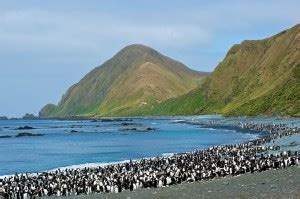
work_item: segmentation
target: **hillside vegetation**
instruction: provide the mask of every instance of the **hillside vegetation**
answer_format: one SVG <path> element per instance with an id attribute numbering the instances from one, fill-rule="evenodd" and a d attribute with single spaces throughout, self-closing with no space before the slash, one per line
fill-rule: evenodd
<path id="1" fill-rule="evenodd" d="M 126 116 L 159 115 L 221 114 L 226 115 L 279 115 L 300 116 L 300 25 L 297 25 L 274 36 L 261 40 L 247 40 L 232 46 L 223 60 L 216 68 L 212 74 L 202 73 L 191 70 L 182 64 L 165 56 L 150 48 L 142 45 L 132 45 L 125 48 L 101 66 L 96 68 L 84 77 L 81 81 L 70 88 L 57 106 L 53 105 L 47 105 L 40 112 L 41 117 L 66 116 Z"/>
<path id="2" fill-rule="evenodd" d="M 258 115 L 279 115 L 300 116 L 300 25 L 297 26 L 266 39 L 260 40 L 248 40 L 244 41 L 240 44 L 235 45 L 230 49 L 222 62 L 218 65 L 213 73 L 207 78 L 202 86 L 197 91 L 195 95 L 195 90 L 185 96 L 182 96 L 176 99 L 169 100 L 159 106 L 163 109 L 159 113 L 166 113 L 171 114 L 177 112 L 176 106 L 188 107 L 184 110 L 180 111 L 180 114 L 194 114 L 215 113 L 227 115 L 247 115 L 251 116 Z M 174 111 L 169 111 L 169 107 L 173 107 Z M 183 102 L 188 103 L 183 106 Z M 188 102 L 197 102 L 190 104 Z"/>
<path id="3" fill-rule="evenodd" d="M 148 47 L 141 45 L 131 45 L 124 48 L 112 58 L 86 75 L 84 78 L 70 88 L 62 98 L 58 106 L 52 105 L 46 105 L 40 112 L 41 117 L 87 116 L 114 116 L 128 114 L 140 107 L 158 104 L 170 98 L 175 98 L 188 92 L 198 87 L 203 81 L 207 74 L 194 71 L 182 64 L 172 59 L 167 57 Z"/>

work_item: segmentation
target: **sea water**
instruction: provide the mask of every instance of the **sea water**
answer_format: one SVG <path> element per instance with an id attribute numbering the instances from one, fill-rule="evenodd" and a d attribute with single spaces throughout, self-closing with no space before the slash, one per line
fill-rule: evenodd
<path id="1" fill-rule="evenodd" d="M 178 121 L 201 121 L 207 122 L 216 121 L 226 123 L 233 123 L 239 121 L 249 121 L 249 118 L 245 119 L 226 119 L 220 116 L 196 116 L 192 117 L 171 117 L 149 118 L 136 118 L 98 121 L 84 120 L 73 121 L 59 120 L 12 120 L 0 121 L 0 136 L 4 136 L 8 135 L 13 137 L 0 139 L 0 176 L 27 172 L 31 173 L 45 171 L 63 167 L 76 167 L 93 166 L 151 157 L 164 156 L 168 156 L 174 153 L 186 152 L 218 145 L 233 143 L 237 143 L 257 138 L 258 134 L 252 134 L 237 132 L 233 130 L 205 128 L 200 125 L 190 124 Z M 14 137 L 19 133 L 23 133 L 44 134 L 44 136 L 22 137 Z M 26 125 L 35 128 L 31 130 L 15 130 Z M 265 119 L 266 122 L 281 122 L 274 119 Z M 157 129 L 154 131 L 142 131 L 149 127 Z M 264 119 L 251 119 L 253 123 Z M 135 128 L 138 130 L 127 130 L 130 128 Z M 293 120 L 290 125 L 294 125 Z"/>

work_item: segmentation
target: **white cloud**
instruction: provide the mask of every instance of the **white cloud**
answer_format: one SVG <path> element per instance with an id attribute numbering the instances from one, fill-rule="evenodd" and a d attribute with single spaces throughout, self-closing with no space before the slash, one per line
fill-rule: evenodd
<path id="1" fill-rule="evenodd" d="M 88 48 L 98 49 L 101 44 L 106 44 L 117 41 L 121 43 L 146 43 L 156 45 L 164 45 L 177 47 L 181 47 L 195 43 L 207 43 L 211 38 L 212 33 L 198 26 L 187 24 L 179 24 L 170 22 L 164 23 L 150 24 L 146 22 L 136 22 L 101 14 L 96 17 L 87 13 L 81 16 L 58 13 L 50 13 L 46 11 L 36 10 L 10 10 L 0 14 L 0 42 L 1 46 L 5 46 L 5 50 L 29 50 L 55 50 L 78 50 Z"/>
<path id="2" fill-rule="evenodd" d="M 224 33 L 231 32 L 248 31 L 257 26 L 280 23 L 295 23 L 300 20 L 300 16 L 297 11 L 298 7 L 284 2 L 275 4 L 270 1 L 253 1 L 249 2 L 233 1 L 229 3 L 227 1 L 218 3 L 208 4 L 204 6 L 192 6 L 187 9 L 175 8 L 173 12 L 157 14 L 150 17 L 142 13 L 140 18 L 135 17 L 139 15 L 125 16 L 120 16 L 116 14 L 88 12 L 76 12 L 64 13 L 60 11 L 54 11 L 39 9 L 27 9 L 5 10 L 0 13 L 0 51 L 25 51 L 46 51 L 50 50 L 55 51 L 59 50 L 63 52 L 80 52 L 87 49 L 94 51 L 103 51 L 105 47 L 111 47 L 111 44 L 120 44 L 141 43 L 161 47 L 166 46 L 174 48 L 182 48 L 197 45 L 204 48 L 214 41 L 214 39 Z"/>

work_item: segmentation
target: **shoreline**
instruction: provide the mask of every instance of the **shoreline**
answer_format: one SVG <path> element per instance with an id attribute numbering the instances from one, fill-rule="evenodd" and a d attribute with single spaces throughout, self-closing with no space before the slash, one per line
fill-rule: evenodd
<path id="1" fill-rule="evenodd" d="M 91 195 L 102 192 L 114 193 L 125 192 L 129 190 L 143 190 L 144 188 L 165 187 L 199 181 L 203 182 L 221 178 L 225 178 L 228 176 L 239 176 L 242 174 L 256 173 L 269 170 L 289 167 L 295 165 L 299 165 L 299 153 L 285 152 L 275 156 L 268 155 L 268 150 L 273 150 L 272 146 L 267 147 L 266 144 L 273 142 L 284 137 L 290 137 L 295 135 L 299 135 L 300 128 L 290 128 L 283 124 L 277 125 L 258 124 L 248 123 L 240 126 L 236 125 L 235 129 L 246 129 L 260 131 L 263 136 L 256 139 L 250 140 L 235 144 L 215 146 L 204 149 L 183 153 L 176 154 L 169 157 L 159 157 L 152 159 L 143 159 L 115 165 L 109 165 L 97 168 L 72 169 L 56 170 L 30 176 L 16 176 L 17 180 L 20 178 L 31 179 L 46 178 L 50 175 L 49 181 L 55 180 L 59 176 L 64 178 L 70 175 L 76 177 L 77 173 L 80 174 L 84 182 L 85 175 L 88 180 L 94 182 L 89 185 L 83 184 L 84 188 L 79 190 L 74 188 L 82 185 L 75 185 L 70 192 L 63 188 L 52 191 L 50 190 L 51 195 L 63 196 L 66 191 L 73 196 L 87 194 Z M 126 180 L 121 185 L 121 177 L 118 175 L 122 175 L 125 179 L 129 177 L 133 180 L 130 185 Z M 150 170 L 150 178 L 146 177 L 141 181 L 131 175 L 148 176 Z M 109 184 L 98 183 L 94 175 L 102 174 L 98 177 Z M 44 190 L 37 187 L 32 190 L 40 191 L 34 193 L 43 195 Z M 218 167 L 219 163 L 226 167 Z M 273 162 L 271 167 L 268 161 Z M 63 182 L 62 187 L 67 186 Z M 246 159 L 242 156 L 249 156 Z M 126 171 L 123 175 L 122 170 Z M 215 125 L 209 125 L 210 128 Z M 263 132 L 271 132 L 268 134 Z M 142 168 L 141 172 L 138 168 Z"/>
<path id="2" fill-rule="evenodd" d="M 115 165 L 129 163 L 130 161 L 133 162 L 137 162 L 143 160 L 148 160 L 156 158 L 158 157 L 145 157 L 146 158 L 127 160 L 116 161 L 108 162 L 103 162 L 87 163 L 71 165 L 59 167 L 56 168 L 43 171 L 36 172 L 18 173 L 18 175 L 23 175 L 34 176 L 38 174 L 47 173 L 52 173 L 59 170 L 72 169 L 78 169 L 93 168 L 102 167 L 113 166 Z M 157 156 L 161 158 L 165 157 L 169 157 L 178 154 L 183 154 L 188 153 L 190 152 L 185 152 L 183 153 L 164 153 L 159 156 Z M 0 180 L 8 177 L 12 177 L 16 174 L 9 174 L 7 175 L 2 175 L 0 176 Z"/>
<path id="3" fill-rule="evenodd" d="M 300 117 L 300 116 L 282 115 L 271 115 L 273 116 L 267 115 L 229 115 L 215 114 L 211 113 L 213 114 L 193 115 L 195 114 L 189 115 L 152 115 L 122 116 L 103 116 L 99 117 L 95 116 L 76 116 L 56 117 L 41 117 L 37 116 L 33 118 L 16 118 L 0 119 L 0 121 L 19 120 L 60 120 L 64 121 L 71 120 L 69 121 L 76 120 L 98 120 L 113 119 L 111 120 L 118 119 L 126 119 L 145 118 L 150 118 L 171 117 L 175 117 L 173 118 L 180 117 L 195 117 L 200 116 L 198 117 L 216 116 L 220 116 L 226 118 L 246 118 L 244 119 L 251 118 L 249 119 L 258 118 L 274 118 L 295 119 L 299 119 Z"/>
<path id="4" fill-rule="evenodd" d="M 237 144 L 239 144 L 255 140 L 262 138 L 265 134 L 264 132 L 254 131 L 249 131 L 246 129 L 241 129 L 238 127 L 229 126 L 221 125 L 208 125 L 202 126 L 202 124 L 198 123 L 193 124 L 189 122 L 187 122 L 187 124 L 192 125 L 196 125 L 203 129 L 214 130 L 235 131 L 235 132 L 245 134 L 251 134 L 251 138 L 234 143 L 230 142 L 208 147 L 208 148 L 202 148 L 204 149 L 199 148 L 192 150 L 188 151 L 176 152 L 166 152 L 159 154 L 156 156 L 152 156 L 144 157 L 136 159 L 132 159 L 120 160 L 108 162 L 92 162 L 84 163 L 69 165 L 61 166 L 44 170 L 32 172 L 22 172 L 17 174 L 20 175 L 26 175 L 33 176 L 37 174 L 41 174 L 47 172 L 54 172 L 58 170 L 72 169 L 76 169 L 93 168 L 110 166 L 132 162 L 138 162 L 142 160 L 148 160 L 158 158 L 163 158 L 172 156 L 188 154 L 193 153 L 199 150 L 205 150 L 209 148 L 228 145 Z M 8 174 L 0 175 L 0 179 L 2 179 L 6 177 L 11 177 L 15 175 L 15 173 L 11 173 L 13 174 Z M 115 118 L 118 122 L 128 119 L 135 119 L 133 118 Z M 179 124 L 181 121 L 185 121 L 183 120 L 179 120 Z M 113 122 L 114 120 L 110 121 L 107 122 Z M 101 122 L 100 120 L 97 122 Z M 177 121 L 174 122 L 177 123 Z M 22 120 L 24 119 L 19 119 Z M 106 122 L 108 121 L 103 121 Z"/>
<path id="5" fill-rule="evenodd" d="M 140 159 L 130 159 L 117 161 L 107 162 L 98 162 L 86 163 L 70 165 L 63 166 L 47 170 L 34 172 L 30 172 L 18 173 L 18 175 L 22 175 L 35 176 L 38 174 L 41 174 L 46 172 L 48 173 L 52 173 L 59 170 L 72 169 L 79 169 L 79 170 L 87 168 L 95 168 L 102 167 L 113 166 L 121 164 L 125 164 L 130 162 L 137 163 L 135 162 L 140 162 L 142 160 L 152 160 L 158 158 L 166 158 L 179 155 L 184 155 L 188 154 L 193 153 L 199 150 L 205 150 L 209 148 L 204 148 L 202 149 L 196 149 L 191 151 L 179 152 L 168 152 L 160 154 L 157 156 L 138 158 Z M 244 140 L 243 142 L 231 143 L 225 143 L 221 145 L 214 146 L 208 147 L 210 148 L 228 145 L 241 144 L 241 143 L 253 141 L 259 139 L 263 134 L 258 132 L 255 136 L 248 140 Z M 12 177 L 16 174 L 8 174 L 6 175 L 0 175 L 0 180 L 5 178 L 6 177 Z M 204 127 L 202 128 L 208 129 L 212 129 L 217 130 L 222 128 L 216 128 L 216 129 L 209 127 Z M 248 133 L 246 132 L 238 132 L 241 133 Z M 229 128 L 228 131 L 232 131 L 231 129 L 229 130 Z M 223 130 L 227 130 L 227 129 L 223 129 Z"/>

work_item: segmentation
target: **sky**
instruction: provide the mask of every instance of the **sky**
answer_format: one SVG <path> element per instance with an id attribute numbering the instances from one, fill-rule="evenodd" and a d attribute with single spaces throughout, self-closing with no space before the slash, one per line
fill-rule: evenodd
<path id="1" fill-rule="evenodd" d="M 228 0 L 221 1 L 181 0 L 90 0 L 83 1 L 75 0 L 25 0 L 0 0 L 0 116 L 19 117 L 27 113 L 38 114 L 39 110 L 46 104 L 51 103 L 57 104 L 68 87 L 77 82 L 86 74 L 95 67 L 101 64 L 127 45 L 137 43 L 149 46 L 168 56 L 173 58 L 196 70 L 205 71 L 212 71 L 224 57 L 231 46 L 244 40 L 263 39 L 300 23 L 300 0 L 287 0 L 283 1 L 271 0 L 234 1 Z"/>

